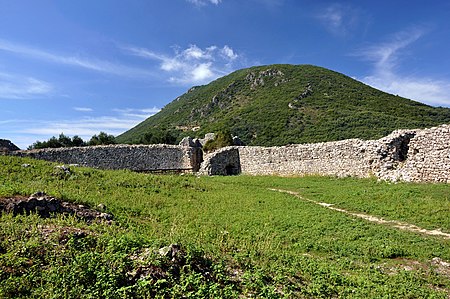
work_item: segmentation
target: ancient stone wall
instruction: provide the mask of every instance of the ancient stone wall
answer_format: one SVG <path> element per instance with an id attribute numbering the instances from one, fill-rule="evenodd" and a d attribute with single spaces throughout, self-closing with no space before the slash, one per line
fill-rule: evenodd
<path id="1" fill-rule="evenodd" d="M 240 147 L 233 146 L 235 147 L 226 147 L 221 149 L 206 156 L 205 162 L 201 164 L 200 173 L 204 175 L 236 175 L 242 173 L 241 167 L 241 163 L 239 151 Z"/>
<path id="2" fill-rule="evenodd" d="M 368 140 L 352 139 L 334 142 L 294 145 L 278 147 L 228 147 L 206 156 L 200 170 L 201 174 L 214 175 L 222 175 L 227 173 L 227 169 L 240 169 L 242 174 L 257 175 L 319 175 L 367 177 L 374 176 L 384 180 L 394 181 L 399 180 L 421 182 L 450 182 L 450 125 L 443 125 L 438 127 L 424 130 L 400 130 L 378 140 Z"/>
<path id="3" fill-rule="evenodd" d="M 378 140 L 368 140 L 352 139 L 332 142 L 283 146 L 278 147 L 240 146 L 226 147 L 203 157 L 202 149 L 188 142 L 185 146 L 163 145 L 118 145 L 21 151 L 10 152 L 10 154 L 70 164 L 77 164 L 105 169 L 128 169 L 138 171 L 164 171 L 181 170 L 197 172 L 207 175 L 231 175 L 235 174 L 264 175 L 320 175 L 365 177 L 374 176 L 384 180 L 422 182 L 443 182 L 450 183 L 450 125 L 443 125 L 438 127 L 421 130 L 400 130 Z"/>
<path id="4" fill-rule="evenodd" d="M 408 145 L 408 151 L 406 159 L 400 163 L 393 169 L 380 174 L 380 178 L 390 180 L 394 180 L 418 182 L 443 182 L 450 183 L 450 125 L 444 125 L 434 128 L 422 130 L 417 130 L 415 136 L 410 141 Z"/>
<path id="5" fill-rule="evenodd" d="M 239 153 L 242 173 L 254 175 L 260 174 L 265 175 L 270 175 L 272 174 L 281 175 L 315 174 L 324 175 L 353 176 L 366 176 L 370 171 L 370 164 L 367 160 L 372 155 L 368 154 L 364 142 L 356 139 L 334 142 L 296 145 L 277 147 L 245 147 L 239 148 Z"/>
<path id="6" fill-rule="evenodd" d="M 94 167 L 102 169 L 128 169 L 136 171 L 197 171 L 202 159 L 201 150 L 197 148 L 171 145 L 108 145 L 106 146 L 97 146 L 34 150 L 14 152 L 14 155 L 25 156 L 33 158 L 70 164 L 78 164 L 83 166 Z"/>

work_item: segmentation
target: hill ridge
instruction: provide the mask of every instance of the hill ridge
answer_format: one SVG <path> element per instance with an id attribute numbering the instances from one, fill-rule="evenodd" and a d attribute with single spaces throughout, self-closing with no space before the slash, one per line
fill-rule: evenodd
<path id="1" fill-rule="evenodd" d="M 423 128 L 450 122 L 450 109 L 430 106 L 401 97 L 382 92 L 343 74 L 314 65 L 298 65 L 276 64 L 248 68 L 235 71 L 206 85 L 193 87 L 167 105 L 158 113 L 117 137 L 118 142 L 135 143 L 175 143 L 185 136 L 200 137 L 206 133 L 227 130 L 238 136 L 248 145 L 263 145 L 268 146 L 298 143 L 333 141 L 351 138 L 377 139 L 394 130 L 412 128 Z"/>

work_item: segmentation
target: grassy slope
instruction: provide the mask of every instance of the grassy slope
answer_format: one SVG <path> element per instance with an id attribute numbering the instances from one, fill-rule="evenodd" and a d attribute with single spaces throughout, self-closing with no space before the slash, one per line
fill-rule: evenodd
<path id="1" fill-rule="evenodd" d="M 0 219 L 0 297 L 47 298 L 53 297 L 76 298 L 188 297 L 195 298 L 216 297 L 235 298 L 240 294 L 263 298 L 299 298 L 340 296 L 358 298 L 410 298 L 427 297 L 446 298 L 450 290 L 450 280 L 431 264 L 431 258 L 438 257 L 450 262 L 450 240 L 401 231 L 396 229 L 370 223 L 302 201 L 291 195 L 268 191 L 269 187 L 298 191 L 307 198 L 334 203 L 339 207 L 381 216 L 387 219 L 398 219 L 430 229 L 440 228 L 449 233 L 450 185 L 390 184 L 368 180 L 309 177 L 302 178 L 244 177 L 155 176 L 122 171 L 102 171 L 77 167 L 70 176 L 55 175 L 54 163 L 0 156 L 0 196 L 27 195 L 39 190 L 60 198 L 94 206 L 103 202 L 116 219 L 115 224 L 87 224 L 72 218 L 40 219 L 34 216 L 13 217 L 3 214 Z M 152 252 L 175 241 L 188 251 L 186 266 L 176 273 L 158 281 L 149 278 L 130 282 L 128 273 L 140 266 L 171 264 Z M 61 230 L 74 227 L 87 233 L 85 238 L 70 233 L 67 243 L 61 243 Z M 189 261 L 201 259 L 211 273 L 206 277 L 189 265 Z M 22 163 L 31 163 L 34 168 L 21 168 Z M 144 258 L 141 262 L 132 257 L 140 253 Z M 46 238 L 42 231 L 54 229 Z"/>
<path id="2" fill-rule="evenodd" d="M 422 128 L 450 122 L 450 109 L 432 107 L 400 97 L 388 94 L 372 88 L 346 76 L 323 68 L 307 65 L 272 65 L 240 70 L 204 86 L 198 87 L 180 97 L 166 106 L 161 112 L 149 118 L 132 129 L 117 137 L 118 142 L 137 142 L 147 131 L 172 130 L 180 136 L 196 134 L 199 138 L 205 133 L 227 128 L 234 134 L 239 136 L 249 145 L 281 145 L 291 143 L 318 142 L 354 138 L 375 139 L 386 135 L 395 129 L 406 128 Z M 250 73 L 258 74 L 268 69 L 275 69 L 283 72 L 284 76 L 264 77 L 264 85 L 251 89 L 251 82 L 245 78 Z M 288 108 L 288 104 L 306 90 L 309 83 L 313 93 L 295 103 L 295 109 Z M 196 133 L 191 131 L 181 132 L 175 128 L 184 126 L 191 128 L 200 125 L 200 130 Z M 216 95 L 216 105 L 211 103 Z"/>

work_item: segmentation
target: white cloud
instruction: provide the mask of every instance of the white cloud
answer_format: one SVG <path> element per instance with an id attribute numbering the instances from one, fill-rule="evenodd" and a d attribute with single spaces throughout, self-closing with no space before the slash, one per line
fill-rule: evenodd
<path id="1" fill-rule="evenodd" d="M 14 43 L 0 39 L 0 50 L 20 55 L 24 55 L 28 58 L 36 59 L 47 62 L 71 66 L 77 67 L 93 71 L 128 77 L 147 77 L 152 75 L 152 73 L 141 69 L 113 63 L 106 61 L 95 59 L 89 59 L 84 57 L 60 55 L 39 49 Z"/>
<path id="2" fill-rule="evenodd" d="M 73 108 L 75 111 L 84 112 L 93 112 L 93 109 L 92 108 L 84 107 L 75 107 Z"/>
<path id="3" fill-rule="evenodd" d="M 324 25 L 326 29 L 334 35 L 339 36 L 345 36 L 351 33 L 359 26 L 362 19 L 361 16 L 363 12 L 349 5 L 337 4 L 332 4 L 325 8 L 323 12 L 319 13 L 316 17 Z"/>
<path id="4" fill-rule="evenodd" d="M 130 129 L 152 115 L 153 115 L 161 110 L 156 107 L 139 109 L 132 108 L 120 109 L 113 109 L 111 114 L 102 116 L 92 117 L 85 117 L 73 119 L 57 119 L 49 121 L 35 119 L 31 121 L 27 120 L 13 119 L 0 122 L 3 126 L 2 131 L 2 138 L 8 138 L 21 148 L 25 148 L 29 145 L 38 140 L 42 141 L 47 140 L 53 136 L 57 136 L 62 133 L 68 136 L 78 135 L 85 140 L 89 140 L 94 135 L 102 131 L 116 136 Z"/>
<path id="5" fill-rule="evenodd" d="M 160 63 L 160 69 L 167 73 L 170 82 L 186 85 L 204 84 L 225 74 L 234 69 L 234 63 L 242 57 L 227 45 L 221 48 L 214 45 L 204 48 L 193 44 L 185 49 L 178 47 L 174 47 L 174 52 L 172 55 L 160 54 L 144 48 L 132 47 L 123 47 L 123 50 L 133 55 L 147 59 L 154 60 Z"/>
<path id="6" fill-rule="evenodd" d="M 187 2 L 191 3 L 197 6 L 202 6 L 206 5 L 210 3 L 211 4 L 217 5 L 221 3 L 223 1 L 221 0 L 187 0 Z"/>
<path id="7" fill-rule="evenodd" d="M 378 76 L 374 75 L 363 78 L 363 82 L 376 88 L 385 91 L 389 93 L 398 95 L 424 103 L 435 106 L 445 106 L 450 107 L 450 98 L 449 93 L 450 87 L 450 83 L 426 78 L 403 77 L 398 75 L 390 76 L 392 77 Z"/>
<path id="8" fill-rule="evenodd" d="M 155 114 L 162 110 L 161 109 L 156 107 L 152 107 L 154 108 L 135 109 L 131 108 L 119 109 L 113 109 L 112 111 L 116 112 L 125 117 L 129 118 L 134 119 L 134 118 L 144 120 L 150 116 Z"/>
<path id="9" fill-rule="evenodd" d="M 43 97 L 48 96 L 52 92 L 54 88 L 50 83 L 31 77 L 24 77 L 24 76 L 0 73 L 0 99 L 27 99 Z"/>
<path id="10" fill-rule="evenodd" d="M 200 64 L 193 69 L 191 73 L 192 75 L 193 81 L 199 82 L 207 80 L 210 78 L 211 78 L 215 75 L 214 74 L 211 70 L 211 63 L 204 63 Z"/>
<path id="11" fill-rule="evenodd" d="M 426 77 L 418 77 L 411 75 L 406 75 L 399 72 L 398 69 L 406 55 L 404 50 L 422 37 L 426 31 L 422 28 L 414 28 L 394 34 L 389 41 L 360 50 L 356 55 L 373 63 L 374 68 L 371 74 L 362 79 L 363 82 L 376 88 L 390 93 L 395 94 L 431 105 L 450 106 L 450 95 L 447 90 L 450 90 L 450 82 Z"/>
<path id="12" fill-rule="evenodd" d="M 212 47 L 208 47 L 206 50 L 202 50 L 202 49 L 195 45 L 191 45 L 191 46 L 183 51 L 183 56 L 187 59 L 195 59 L 199 60 L 204 59 L 210 59 L 212 58 L 211 53 L 213 51 L 217 48 L 213 46 Z"/>
<path id="13" fill-rule="evenodd" d="M 239 57 L 238 56 L 234 51 L 233 49 L 226 45 L 220 51 L 223 56 L 231 60 L 234 60 Z"/>
<path id="14" fill-rule="evenodd" d="M 358 55 L 363 57 L 366 59 L 375 63 L 375 66 L 378 72 L 387 72 L 391 73 L 399 62 L 398 60 L 399 56 L 399 51 L 407 47 L 419 39 L 425 34 L 424 30 L 419 28 L 414 29 L 400 32 L 392 36 L 391 40 L 382 44 L 369 47 L 360 51 Z"/>

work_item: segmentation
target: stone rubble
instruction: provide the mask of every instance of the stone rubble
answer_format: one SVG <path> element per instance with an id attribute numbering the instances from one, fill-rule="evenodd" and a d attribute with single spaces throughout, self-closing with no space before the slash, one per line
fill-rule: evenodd
<path id="1" fill-rule="evenodd" d="M 18 197 L 14 198 L 4 198 L 0 199 L 0 211 L 11 213 L 15 216 L 18 215 L 28 215 L 32 213 L 36 213 L 43 218 L 48 218 L 56 214 L 73 215 L 86 221 L 101 220 L 110 221 L 113 219 L 113 215 L 103 212 L 95 211 L 84 206 L 62 201 L 53 197 L 48 196 L 43 192 L 37 192 L 26 198 L 22 198 Z"/>

